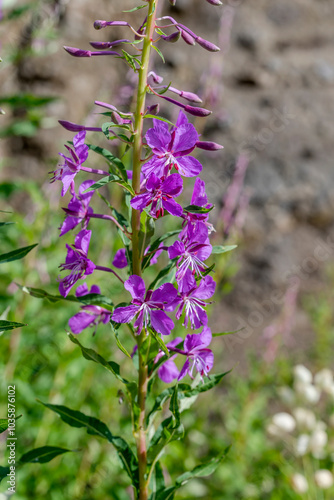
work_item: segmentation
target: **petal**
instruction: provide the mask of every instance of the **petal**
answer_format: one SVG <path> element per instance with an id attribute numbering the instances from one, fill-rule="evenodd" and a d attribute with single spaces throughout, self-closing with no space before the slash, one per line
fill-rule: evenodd
<path id="1" fill-rule="evenodd" d="M 216 284 L 212 277 L 210 276 L 206 276 L 201 282 L 198 288 L 192 293 L 192 297 L 195 297 L 204 300 L 211 298 L 214 294 L 215 292 Z"/>
<path id="2" fill-rule="evenodd" d="M 75 148 L 76 148 L 84 144 L 86 135 L 86 131 L 80 131 L 79 133 L 74 136 L 73 140 L 73 144 Z"/>
<path id="3" fill-rule="evenodd" d="M 191 200 L 191 204 L 194 205 L 203 207 L 204 206 L 208 203 L 208 199 L 205 190 L 205 182 L 199 178 L 198 177 L 195 181 L 192 198 Z"/>
<path id="4" fill-rule="evenodd" d="M 194 157 L 188 156 L 182 156 L 184 157 L 177 158 L 178 170 L 180 174 L 186 177 L 193 177 L 198 175 L 202 170 L 202 166 L 200 162 L 196 159 Z"/>
<path id="5" fill-rule="evenodd" d="M 62 189 L 61 196 L 64 196 L 68 190 L 71 184 L 74 180 L 76 173 L 76 172 L 67 171 L 63 173 L 62 178 L 63 187 Z"/>
<path id="6" fill-rule="evenodd" d="M 89 293 L 88 291 L 88 287 L 86 283 L 85 283 L 77 287 L 75 294 L 77 298 L 85 295 Z"/>
<path id="7" fill-rule="evenodd" d="M 179 375 L 178 378 L 179 381 L 185 377 L 188 371 L 190 363 L 189 359 L 187 359 L 183 366 Z"/>
<path id="8" fill-rule="evenodd" d="M 212 245 L 210 244 L 205 244 L 199 249 L 197 253 L 197 257 L 203 262 L 209 258 L 212 252 Z"/>
<path id="9" fill-rule="evenodd" d="M 163 365 L 159 367 L 158 371 L 158 375 L 161 380 L 166 383 L 170 383 L 174 380 L 179 377 L 179 371 L 175 364 L 173 360 L 167 360 Z"/>
<path id="10" fill-rule="evenodd" d="M 196 288 L 196 281 L 191 271 L 188 269 L 185 274 L 182 280 L 178 283 L 179 288 L 179 292 L 183 294 L 188 294 L 195 286 Z"/>
<path id="11" fill-rule="evenodd" d="M 176 127 L 180 127 L 182 125 L 187 125 L 189 122 L 187 117 L 185 113 L 181 110 L 180 110 L 176 124 Z"/>
<path id="12" fill-rule="evenodd" d="M 93 284 L 89 293 L 94 294 L 92 293 L 97 294 L 101 294 L 101 291 L 99 287 L 100 286 L 94 285 Z"/>
<path id="13" fill-rule="evenodd" d="M 156 310 L 151 310 L 151 325 L 155 331 L 156 330 L 159 333 L 163 335 L 169 335 L 173 329 L 174 327 L 174 322 L 168 317 L 164 311 Z"/>
<path id="14" fill-rule="evenodd" d="M 72 332 L 75 334 L 79 334 L 80 333 L 86 328 L 91 325 L 95 321 L 95 317 L 87 313 L 83 312 L 80 312 L 75 315 L 69 319 L 69 322 L 68 322 Z"/>
<path id="15" fill-rule="evenodd" d="M 183 211 L 183 207 L 171 198 L 167 198 L 169 199 L 162 199 L 162 205 L 164 209 L 172 215 L 176 217 L 180 217 L 182 215 Z"/>
<path id="16" fill-rule="evenodd" d="M 141 311 L 138 316 L 137 320 L 135 321 L 134 326 L 137 331 L 137 334 L 139 334 L 142 332 L 144 323 L 144 311 Z"/>
<path id="17" fill-rule="evenodd" d="M 201 360 L 205 367 L 205 372 L 207 373 L 212 369 L 214 362 L 214 356 L 211 350 L 209 349 L 204 349 L 200 352 L 199 356 Z M 203 375 L 205 373 L 201 372 L 199 372 Z M 197 364 L 196 367 L 197 369 Z"/>
<path id="18" fill-rule="evenodd" d="M 69 231 L 73 229 L 79 224 L 80 224 L 80 219 L 75 217 L 71 217 L 69 216 L 67 217 L 66 217 L 61 227 L 60 236 L 62 236 L 68 232 Z"/>
<path id="19" fill-rule="evenodd" d="M 140 194 L 131 199 L 130 205 L 136 210 L 140 210 L 141 211 L 147 206 L 150 204 L 153 198 L 151 193 L 145 192 L 147 193 Z"/>
<path id="20" fill-rule="evenodd" d="M 125 289 L 130 292 L 134 300 L 135 299 L 144 300 L 146 289 L 144 280 L 140 277 L 136 275 L 132 275 L 124 284 Z"/>
<path id="21" fill-rule="evenodd" d="M 200 336 L 201 344 L 205 347 L 206 347 L 211 343 L 212 339 L 212 333 L 210 328 L 206 326 L 205 326 L 202 331 L 199 335 Z"/>
<path id="22" fill-rule="evenodd" d="M 126 253 L 125 249 L 121 249 L 117 251 L 114 257 L 112 264 L 113 266 L 119 269 L 121 269 L 127 266 L 128 264 Z"/>
<path id="23" fill-rule="evenodd" d="M 129 306 L 116 308 L 114 311 L 112 318 L 112 321 L 114 321 L 117 323 L 128 323 L 133 319 L 139 308 L 139 307 L 135 305 L 131 305 Z"/>
<path id="24" fill-rule="evenodd" d="M 85 255 L 87 255 L 92 232 L 91 230 L 82 229 L 77 235 L 75 239 L 75 248 L 82 250 Z"/>
<path id="25" fill-rule="evenodd" d="M 182 337 L 178 337 L 174 339 L 165 345 L 169 348 L 176 347 L 178 345 L 182 342 L 183 342 L 183 338 Z"/>
<path id="26" fill-rule="evenodd" d="M 84 191 L 90 188 L 95 182 L 94 180 L 85 180 L 81 185 L 78 190 L 79 195 L 82 202 L 86 208 L 87 208 L 94 193 L 94 191 L 90 191 L 86 193 L 84 193 Z"/>
<path id="27" fill-rule="evenodd" d="M 182 191 L 183 187 L 183 181 L 180 175 L 176 173 L 173 173 L 166 178 L 161 185 L 161 188 L 162 192 L 170 195 L 174 197 L 176 197 L 180 195 Z"/>
<path id="28" fill-rule="evenodd" d="M 165 283 L 156 290 L 153 293 L 151 299 L 154 302 L 169 303 L 174 301 L 177 296 L 177 291 L 171 283 Z"/>
<path id="29" fill-rule="evenodd" d="M 206 311 L 199 308 L 196 308 L 197 315 L 194 315 L 192 318 L 193 322 L 192 320 L 191 328 L 193 329 L 197 329 L 203 326 L 207 325 L 208 321 L 208 317 L 207 316 Z"/>
<path id="30" fill-rule="evenodd" d="M 197 132 L 195 128 L 192 124 L 188 123 L 189 124 L 184 124 L 178 127 L 173 133 L 173 141 L 172 146 L 173 152 L 177 153 L 179 152 L 191 150 L 194 148 L 199 137 Z"/>
<path id="31" fill-rule="evenodd" d="M 144 176 L 147 178 L 150 174 L 155 173 L 158 177 L 162 177 L 164 175 L 166 159 L 165 157 L 161 158 L 159 158 L 155 156 L 143 165 L 141 170 Z"/>
<path id="32" fill-rule="evenodd" d="M 146 186 L 147 190 L 152 191 L 154 191 L 160 188 L 161 184 L 161 181 L 159 177 L 153 173 L 148 177 Z"/>
<path id="33" fill-rule="evenodd" d="M 165 151 L 169 144 L 171 140 L 171 135 L 168 129 L 169 128 L 167 123 L 155 119 L 153 122 L 154 124 L 154 128 L 149 129 L 146 134 L 146 140 L 148 145 L 152 148 L 159 149 L 157 150 Z"/>
<path id="34" fill-rule="evenodd" d="M 184 254 L 185 252 L 185 247 L 183 243 L 183 242 L 177 240 L 169 247 L 168 248 L 168 253 L 169 257 L 171 260 L 180 256 Z"/>
<path id="35" fill-rule="evenodd" d="M 202 343 L 200 334 L 188 334 L 185 339 L 184 344 L 184 349 L 187 353 L 191 353 L 196 347 L 198 347 L 202 346 Z"/>

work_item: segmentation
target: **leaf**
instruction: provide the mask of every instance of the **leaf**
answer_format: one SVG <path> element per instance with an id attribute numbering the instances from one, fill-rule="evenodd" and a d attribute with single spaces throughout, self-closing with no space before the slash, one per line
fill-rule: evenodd
<path id="1" fill-rule="evenodd" d="M 210 207 L 212 208 L 207 208 L 194 205 L 191 205 L 184 207 L 184 211 L 191 213 L 198 214 L 204 214 L 209 213 L 212 209 L 213 211 L 214 206 Z"/>
<path id="2" fill-rule="evenodd" d="M 159 426 L 157 430 L 150 441 L 150 445 L 148 449 L 148 463 L 154 466 L 154 464 L 160 457 L 164 449 L 170 442 L 181 439 L 184 435 L 184 428 L 182 424 L 177 424 L 173 416 L 171 416 L 164 420 Z"/>
<path id="3" fill-rule="evenodd" d="M 221 374 L 214 375 L 210 375 L 210 377 L 208 377 L 208 381 L 195 387 L 185 391 L 181 391 L 181 392 L 178 397 L 184 397 L 188 398 L 207 391 L 211 389 L 220 383 L 220 382 L 226 375 L 232 371 L 232 370 L 227 371 Z"/>
<path id="4" fill-rule="evenodd" d="M 61 448 L 59 447 L 45 446 L 38 448 L 34 449 L 26 453 L 20 458 L 19 463 L 46 463 L 50 461 L 54 458 L 62 454 L 72 451 L 72 450 Z"/>
<path id="5" fill-rule="evenodd" d="M 144 117 L 144 118 L 155 119 L 162 121 L 169 124 L 170 125 L 174 127 L 175 127 L 175 124 L 167 119 L 163 117 L 156 115 L 149 114 L 145 114 Z"/>
<path id="6" fill-rule="evenodd" d="M 0 484 L 2 480 L 7 477 L 7 476 L 10 472 L 10 468 L 8 467 L 4 467 L 0 466 Z"/>
<path id="7" fill-rule="evenodd" d="M 137 56 L 133 56 L 122 49 L 123 58 L 134 71 L 136 72 L 138 68 L 137 69 L 136 63 L 139 67 L 139 68 L 141 67 L 141 63 Z"/>
<path id="8" fill-rule="evenodd" d="M 20 323 L 4 320 L 0 320 L 0 332 L 8 331 L 13 329 L 18 328 L 25 326 L 27 326 L 26 324 Z"/>
<path id="9" fill-rule="evenodd" d="M 123 11 L 123 13 L 131 13 L 136 11 L 147 7 L 147 5 L 140 5 L 142 6 L 138 6 L 133 8 L 132 9 Z"/>
<path id="10" fill-rule="evenodd" d="M 161 280 L 166 276 L 168 275 L 170 271 L 175 265 L 175 261 L 171 260 L 158 274 L 154 280 L 150 284 L 148 288 L 150 290 L 154 290 L 154 289 L 158 284 L 160 287 L 160 280 Z"/>
<path id="11" fill-rule="evenodd" d="M 58 97 L 39 96 L 32 94 L 18 94 L 14 95 L 0 97 L 0 104 L 7 104 L 13 108 L 28 108 L 35 107 L 44 106 L 59 99 Z"/>
<path id="12" fill-rule="evenodd" d="M 114 182 L 123 187 L 128 191 L 129 191 L 132 196 L 135 196 L 135 193 L 131 185 L 127 182 L 123 180 L 119 177 L 113 174 L 108 175 L 110 176 L 106 176 L 101 179 L 90 187 L 84 191 L 84 193 L 97 190 L 106 185 L 110 183 L 114 183 Z"/>
<path id="13" fill-rule="evenodd" d="M 166 389 L 157 397 L 156 398 L 152 409 L 149 413 L 146 420 L 147 426 L 150 426 L 154 419 L 156 414 L 163 409 L 163 406 L 165 403 L 173 393 L 174 391 L 174 387 L 170 387 Z M 179 384 L 178 387 L 179 393 L 183 394 L 181 393 L 184 391 L 189 390 L 192 388 L 187 384 Z"/>
<path id="14" fill-rule="evenodd" d="M 176 484 L 178 488 L 185 484 L 190 480 L 197 477 L 205 477 L 211 475 L 217 468 L 221 460 L 225 458 L 231 446 L 229 446 L 217 457 L 213 458 L 209 461 L 205 463 L 201 464 L 197 466 L 191 471 L 185 473 L 180 476 L 176 479 Z"/>
<path id="15" fill-rule="evenodd" d="M 119 334 L 117 330 L 113 324 L 113 322 L 111 322 L 112 329 L 113 329 L 116 341 L 118 347 L 127 357 L 131 359 L 131 356 L 124 346 L 122 344 L 119 338 Z"/>
<path id="16" fill-rule="evenodd" d="M 0 434 L 4 432 L 8 429 L 8 418 L 2 418 L 4 419 L 0 419 Z M 15 417 L 15 420 L 17 420 L 22 417 L 22 415 L 18 415 L 20 416 Z"/>
<path id="17" fill-rule="evenodd" d="M 124 467 L 132 481 L 133 484 L 137 489 L 138 485 L 138 461 L 128 443 L 122 438 L 117 436 L 113 436 L 106 424 L 94 417 L 87 416 L 79 411 L 72 410 L 62 405 L 57 405 L 47 404 L 40 401 L 39 402 L 59 415 L 63 421 L 73 427 L 81 428 L 85 427 L 88 434 L 98 436 L 108 440 L 116 449 Z"/>
<path id="18" fill-rule="evenodd" d="M 69 333 L 69 337 L 72 342 L 80 347 L 83 357 L 88 360 L 93 361 L 98 364 L 99 364 L 105 368 L 115 376 L 120 381 L 125 384 L 129 384 L 129 382 L 120 375 L 120 366 L 116 363 L 112 361 L 107 361 L 100 355 L 92 349 L 84 347 L 79 341 L 76 337 Z"/>
<path id="19" fill-rule="evenodd" d="M 24 258 L 30 251 L 38 245 L 39 244 L 36 244 L 21 248 L 5 254 L 0 255 L 0 264 L 10 262 Z"/>
<path id="20" fill-rule="evenodd" d="M 158 333 L 157 333 L 152 329 L 148 327 L 148 329 L 151 334 L 157 342 L 158 342 L 159 346 L 166 355 L 168 357 L 169 357 L 169 353 L 168 349 L 165 344 L 161 337 L 160 337 Z"/>
<path id="21" fill-rule="evenodd" d="M 174 390 L 171 399 L 169 409 L 172 413 L 174 418 L 175 423 L 175 427 L 180 425 L 180 413 L 178 399 L 178 387 L 177 383 L 174 387 Z"/>
<path id="22" fill-rule="evenodd" d="M 151 479 L 150 486 L 153 492 L 151 496 L 150 495 L 150 500 L 156 500 L 156 493 L 157 491 L 165 489 L 165 482 L 162 468 L 160 464 L 160 462 L 156 461 L 155 466 Z"/>
<path id="23" fill-rule="evenodd" d="M 213 332 L 212 337 L 218 337 L 227 335 L 231 335 L 239 332 L 243 330 L 245 328 L 241 328 L 241 329 L 234 331 L 225 332 L 219 333 L 214 333 Z"/>
<path id="24" fill-rule="evenodd" d="M 158 47 L 154 45 L 151 45 L 152 47 L 158 54 L 161 58 L 164 64 L 165 64 L 165 59 L 162 53 Z"/>
<path id="25" fill-rule="evenodd" d="M 212 254 L 220 254 L 229 252 L 235 249 L 239 245 L 234 245 L 224 246 L 218 245 L 212 247 Z"/>
<path id="26" fill-rule="evenodd" d="M 155 250 L 157 250 L 161 243 L 167 239 L 173 236 L 177 235 L 182 231 L 180 230 L 175 230 L 169 232 L 158 238 L 149 246 L 148 255 L 145 256 L 142 263 L 142 270 L 144 270 L 149 264 L 154 254 L 152 252 Z"/>
<path id="27" fill-rule="evenodd" d="M 87 144 L 90 150 L 91 150 L 102 156 L 110 163 L 118 169 L 121 176 L 122 176 L 123 180 L 127 182 L 128 180 L 126 169 L 122 161 L 118 158 L 114 156 L 111 152 L 104 148 L 97 146 L 89 144 Z"/>
<path id="28" fill-rule="evenodd" d="M 6 225 L 11 225 L 16 223 L 13 222 L 0 222 L 0 227 L 2 227 Z"/>

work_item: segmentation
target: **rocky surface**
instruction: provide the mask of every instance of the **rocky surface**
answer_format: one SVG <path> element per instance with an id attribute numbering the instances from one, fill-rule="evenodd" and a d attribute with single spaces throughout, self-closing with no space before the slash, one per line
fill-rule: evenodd
<path id="1" fill-rule="evenodd" d="M 222 9 L 216 9 L 203 0 L 177 0 L 177 7 L 173 10 L 166 5 L 166 12 L 185 22 L 200 35 L 222 45 L 221 53 L 212 55 L 201 49 L 179 44 L 166 47 L 167 66 L 163 67 L 156 57 L 156 69 L 169 81 L 171 75 L 175 86 L 200 93 L 216 112 L 207 122 L 203 131 L 206 137 L 225 145 L 223 154 L 203 158 L 208 189 L 219 207 L 233 174 L 235 162 L 240 153 L 247 153 L 250 159 L 245 183 L 252 195 L 241 239 L 239 271 L 234 279 L 234 289 L 216 310 L 213 319 L 217 328 L 234 329 L 242 320 L 249 326 L 249 315 L 275 292 L 282 294 L 291 283 L 291 275 L 296 275 L 302 291 L 316 291 L 322 287 L 322 274 L 324 267 L 331 262 L 334 253 L 331 247 L 321 253 L 318 239 L 324 241 L 331 233 L 334 221 L 333 117 L 334 111 L 334 3 L 329 0 L 314 2 L 310 0 L 283 1 L 265 0 L 228 0 Z M 88 48 L 88 40 L 104 40 L 107 32 L 96 32 L 91 25 L 96 18 L 120 19 L 121 15 L 116 2 L 104 1 L 73 0 L 56 2 L 57 10 L 50 12 L 46 6 L 41 11 L 41 27 L 50 22 L 58 38 L 47 44 L 48 54 L 43 56 L 25 57 L 15 65 L 6 65 L 0 93 L 9 95 L 14 89 L 45 95 L 61 95 L 62 99 L 48 106 L 47 126 L 34 138 L 20 138 L 2 143 L 2 154 L 16 156 L 12 172 L 21 177 L 27 175 L 39 178 L 45 170 L 45 159 L 57 155 L 65 136 L 64 131 L 55 125 L 58 118 L 65 118 L 80 123 L 95 123 L 93 99 L 113 101 L 119 87 L 126 77 L 125 69 L 116 64 L 107 64 L 105 58 L 79 59 L 71 58 L 59 47 L 66 45 Z M 239 360 L 244 346 L 260 342 L 263 329 L 280 312 L 282 299 L 253 327 L 250 336 L 244 335 L 243 346 L 233 351 Z M 297 347 L 307 345 L 311 328 L 300 307 L 296 314 Z M 28 15 L 15 23 L 8 41 L 14 47 L 25 42 L 30 19 Z M 134 6 L 133 0 L 121 0 L 123 11 Z M 126 14 L 131 21 L 142 14 Z M 218 224 L 219 209 L 214 216 Z M 108 31 L 108 36 L 116 36 L 115 32 Z M 116 35 L 124 36 L 120 29 Z M 203 77 L 198 78 L 199 69 Z"/>

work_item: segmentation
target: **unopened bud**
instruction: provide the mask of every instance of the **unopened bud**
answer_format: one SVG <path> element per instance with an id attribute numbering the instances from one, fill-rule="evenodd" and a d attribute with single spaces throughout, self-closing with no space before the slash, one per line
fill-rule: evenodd
<path id="1" fill-rule="evenodd" d="M 150 106 L 147 108 L 147 113 L 150 114 L 155 115 L 159 113 L 159 104 L 155 104 Z"/>
<path id="2" fill-rule="evenodd" d="M 90 42 L 90 45 L 94 48 L 98 50 L 105 50 L 114 46 L 116 46 L 122 43 L 127 43 L 131 41 L 127 39 L 121 39 L 113 42 Z"/>
<path id="3" fill-rule="evenodd" d="M 219 0 L 205 0 L 209 3 L 216 6 L 220 6 L 224 4 Z"/>
<path id="4" fill-rule="evenodd" d="M 279 429 L 284 432 L 291 432 L 295 429 L 296 425 L 295 419 L 289 414 L 285 412 L 282 412 L 275 414 L 272 419 L 272 423 Z"/>
<path id="5" fill-rule="evenodd" d="M 183 30 L 180 30 L 181 36 L 184 41 L 189 45 L 195 45 L 195 40 L 190 34 Z"/>
<path id="6" fill-rule="evenodd" d="M 196 147 L 197 147 L 204 150 L 211 151 L 216 151 L 220 150 L 224 148 L 225 147 L 214 142 L 204 141 L 197 141 L 196 143 Z"/>
<path id="7" fill-rule="evenodd" d="M 202 37 L 197 37 L 196 40 L 197 43 L 206 50 L 210 51 L 211 52 L 215 52 L 220 51 L 220 48 L 214 44 L 213 43 L 201 38 Z"/>
<path id="8" fill-rule="evenodd" d="M 180 38 L 181 34 L 179 31 L 176 31 L 169 35 L 160 35 L 163 40 L 167 42 L 173 43 L 177 42 Z"/>
<path id="9" fill-rule="evenodd" d="M 304 493 L 308 491 L 308 483 L 306 479 L 302 474 L 297 473 L 292 476 L 291 480 L 294 491 L 298 493 Z"/>
<path id="10" fill-rule="evenodd" d="M 325 469 L 321 469 L 317 471 L 316 471 L 314 476 L 317 486 L 322 489 L 329 489 L 334 483 L 334 479 L 332 474 L 329 470 Z"/>
<path id="11" fill-rule="evenodd" d="M 184 108 L 185 111 L 190 114 L 194 116 L 201 117 L 205 117 L 210 115 L 211 113 L 212 115 L 212 111 L 208 110 L 204 108 L 195 107 L 187 105 Z"/>
<path id="12" fill-rule="evenodd" d="M 117 55 L 119 56 L 120 54 L 114 51 L 94 52 L 66 46 L 64 46 L 64 49 L 71 55 L 75 57 L 87 57 L 98 56 L 113 55 Z"/>
<path id="13" fill-rule="evenodd" d="M 67 130 L 72 132 L 89 131 L 102 131 L 102 128 L 94 127 L 88 127 L 81 125 L 76 124 L 68 121 L 62 120 L 60 120 L 58 121 L 61 126 Z"/>

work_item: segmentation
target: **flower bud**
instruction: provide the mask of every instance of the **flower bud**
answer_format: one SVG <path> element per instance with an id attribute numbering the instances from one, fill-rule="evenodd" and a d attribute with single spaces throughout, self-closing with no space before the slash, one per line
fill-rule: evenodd
<path id="1" fill-rule="evenodd" d="M 182 39 L 189 45 L 195 45 L 195 39 L 189 34 L 185 31 L 181 29 L 180 31 Z"/>
<path id="2" fill-rule="evenodd" d="M 97 30 L 99 30 L 106 27 L 107 26 L 129 26 L 129 24 L 127 22 L 123 21 L 113 21 L 109 22 L 101 20 L 96 20 L 94 23 L 94 28 Z"/>
<path id="3" fill-rule="evenodd" d="M 220 48 L 214 44 L 213 43 L 201 38 L 202 37 L 198 37 L 194 40 L 203 48 L 211 52 L 216 52 L 220 51 Z"/>
<path id="4" fill-rule="evenodd" d="M 219 0 L 205 0 L 209 3 L 216 6 L 220 6 L 224 4 Z"/>
<path id="5" fill-rule="evenodd" d="M 105 50 L 114 46 L 118 45 L 122 43 L 128 43 L 131 41 L 127 39 L 121 39 L 113 42 L 90 42 L 90 45 L 94 48 L 98 50 Z"/>
<path id="6" fill-rule="evenodd" d="M 317 486 L 322 489 L 329 489 L 334 483 L 334 479 L 332 474 L 329 470 L 325 469 L 321 469 L 317 471 L 316 471 L 314 476 Z"/>
<path id="7" fill-rule="evenodd" d="M 315 458 L 322 458 L 324 455 L 324 449 L 326 446 L 328 441 L 328 437 L 326 432 L 324 429 L 318 428 L 313 433 L 310 438 L 309 447 L 310 450 Z"/>
<path id="8" fill-rule="evenodd" d="M 163 80 L 163 77 L 162 77 L 158 75 L 153 71 L 150 71 L 148 75 L 148 77 L 152 77 L 154 83 L 159 84 L 161 84 Z"/>
<path id="9" fill-rule="evenodd" d="M 58 121 L 61 126 L 67 130 L 73 132 L 78 132 L 86 130 L 87 131 L 102 131 L 102 128 L 96 127 L 88 127 L 81 125 L 76 124 L 68 121 L 62 120 L 60 120 Z"/>
<path id="10" fill-rule="evenodd" d="M 312 378 L 313 380 L 312 373 L 305 366 L 300 364 L 301 365 L 296 365 L 294 368 L 294 379 L 297 381 L 308 384 L 312 383 Z"/>
<path id="11" fill-rule="evenodd" d="M 204 108 L 195 107 L 187 105 L 184 108 L 185 111 L 194 116 L 201 117 L 205 117 L 211 114 L 213 112 Z"/>
<path id="12" fill-rule="evenodd" d="M 147 113 L 150 114 L 155 115 L 159 113 L 159 104 L 154 104 L 150 106 L 147 109 Z"/>
<path id="13" fill-rule="evenodd" d="M 75 57 L 88 57 L 106 55 L 116 55 L 120 56 L 120 54 L 119 53 L 114 51 L 94 52 L 66 46 L 64 46 L 64 49 L 71 55 Z"/>
<path id="14" fill-rule="evenodd" d="M 279 429 L 284 432 L 291 432 L 295 429 L 296 425 L 295 419 L 289 414 L 285 412 L 281 412 L 276 414 L 272 417 L 272 423 Z"/>
<path id="15" fill-rule="evenodd" d="M 295 492 L 300 493 L 304 493 L 308 491 L 308 483 L 306 479 L 302 474 L 297 473 L 292 476 L 291 480 L 292 486 Z"/>
<path id="16" fill-rule="evenodd" d="M 181 34 L 179 31 L 176 31 L 169 35 L 160 35 L 161 39 L 162 39 L 167 42 L 173 43 L 177 42 L 180 38 Z"/>
<path id="17" fill-rule="evenodd" d="M 197 141 L 196 143 L 196 147 L 208 151 L 216 151 L 220 150 L 224 148 L 224 146 L 218 144 L 213 142 L 205 141 Z"/>

